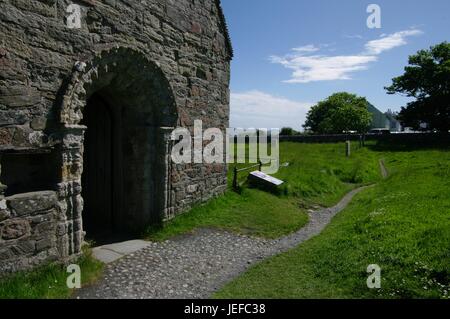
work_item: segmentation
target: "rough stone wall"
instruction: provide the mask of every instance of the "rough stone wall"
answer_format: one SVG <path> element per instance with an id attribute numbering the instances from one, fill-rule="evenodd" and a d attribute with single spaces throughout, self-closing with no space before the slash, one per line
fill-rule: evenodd
<path id="1" fill-rule="evenodd" d="M 12 196 L 0 201 L 0 271 L 5 272 L 10 272 L 20 269 L 26 269 L 38 265 L 43 262 L 58 259 L 59 253 L 56 248 L 57 235 L 62 235 L 66 230 L 57 226 L 58 213 L 56 209 L 57 197 L 54 191 L 30 193 Z"/>
<path id="2" fill-rule="evenodd" d="M 95 67 L 95 60 L 105 56 L 102 67 L 115 67 L 122 60 L 108 60 L 111 52 L 134 52 L 154 64 L 164 75 L 174 99 L 178 126 L 193 128 L 194 120 L 202 119 L 205 128 L 214 127 L 226 129 L 229 119 L 229 80 L 232 51 L 218 0 L 159 0 L 137 1 L 128 0 L 82 1 L 50 0 L 0 0 L 0 273 L 25 269 L 49 260 L 67 260 L 78 254 L 83 240 L 81 182 L 83 167 L 82 147 L 85 128 L 79 126 L 81 118 L 75 118 L 76 112 L 65 112 L 66 104 L 75 103 L 72 94 L 74 85 L 80 87 L 77 103 L 83 103 L 83 81 L 90 82 L 79 62 Z M 222 193 L 226 188 L 226 164 L 175 165 L 169 162 L 170 143 L 168 142 L 161 157 L 166 162 L 163 219 L 168 219 L 200 202 Z M 2 158 L 12 154 L 28 155 L 54 153 L 60 158 L 53 163 L 58 181 L 45 186 L 38 184 L 26 193 L 9 194 L 1 183 L 3 176 L 10 174 L 2 169 Z M 72 2 L 82 7 L 82 29 L 68 29 L 65 22 L 66 8 Z"/>

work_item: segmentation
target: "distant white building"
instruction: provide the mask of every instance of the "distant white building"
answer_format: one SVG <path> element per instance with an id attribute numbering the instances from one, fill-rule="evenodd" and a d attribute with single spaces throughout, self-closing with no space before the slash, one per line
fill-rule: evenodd
<path id="1" fill-rule="evenodd" d="M 369 111 L 373 116 L 371 125 L 369 129 L 388 129 L 392 132 L 402 132 L 402 127 L 400 123 L 396 118 L 396 114 L 389 109 L 385 114 L 376 108 L 376 107 L 369 103 L 368 108 Z"/>

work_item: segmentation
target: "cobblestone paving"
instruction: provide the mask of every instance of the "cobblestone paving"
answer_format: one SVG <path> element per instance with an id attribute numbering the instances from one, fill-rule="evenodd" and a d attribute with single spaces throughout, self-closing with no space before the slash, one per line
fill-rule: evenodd
<path id="1" fill-rule="evenodd" d="M 106 266 L 105 273 L 101 281 L 93 286 L 84 288 L 77 294 L 76 298 L 130 298 L 134 299 L 149 298 L 170 299 L 181 298 L 208 298 L 225 284 L 246 270 L 252 265 L 264 259 L 293 248 L 303 242 L 320 233 L 336 214 L 346 207 L 353 197 L 366 187 L 350 192 L 334 207 L 310 213 L 309 223 L 303 228 L 295 233 L 277 240 L 268 240 L 248 237 L 218 230 L 208 229 L 200 229 L 191 234 L 178 237 L 174 239 L 160 243 L 152 243 L 150 246 Z"/>

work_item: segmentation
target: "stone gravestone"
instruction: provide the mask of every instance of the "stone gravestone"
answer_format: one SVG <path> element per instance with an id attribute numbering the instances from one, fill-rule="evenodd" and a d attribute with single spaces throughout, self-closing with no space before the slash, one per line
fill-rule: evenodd
<path id="1" fill-rule="evenodd" d="M 278 192 L 281 185 L 283 185 L 285 182 L 276 178 L 266 174 L 259 171 L 255 171 L 250 173 L 248 179 L 251 186 L 272 192 Z"/>

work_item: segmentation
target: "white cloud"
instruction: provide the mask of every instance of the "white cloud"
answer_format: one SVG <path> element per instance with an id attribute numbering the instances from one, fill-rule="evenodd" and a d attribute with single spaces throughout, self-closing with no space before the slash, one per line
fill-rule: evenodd
<path id="1" fill-rule="evenodd" d="M 241 93 L 231 93 L 231 127 L 240 128 L 274 128 L 291 127 L 300 130 L 302 125 L 305 121 L 306 115 L 313 103 L 306 103 L 293 101 L 283 97 L 278 97 L 259 91 L 255 90 Z"/>
<path id="2" fill-rule="evenodd" d="M 284 82 L 291 83 L 306 83 L 318 81 L 345 80 L 352 79 L 351 75 L 355 72 L 368 69 L 369 64 L 378 60 L 378 55 L 384 52 L 403 45 L 407 44 L 406 38 L 412 36 L 421 35 L 422 31 L 414 29 L 394 33 L 389 35 L 382 35 L 380 39 L 370 41 L 366 43 L 364 52 L 352 55 L 338 55 L 334 56 L 317 54 L 319 48 L 313 45 L 309 45 L 292 49 L 292 53 L 282 56 L 271 56 L 270 59 L 272 63 L 280 64 L 286 68 L 293 70 L 291 78 Z"/>
<path id="3" fill-rule="evenodd" d="M 387 35 L 382 35 L 380 39 L 370 41 L 366 43 L 365 47 L 368 54 L 373 54 L 377 55 L 382 53 L 382 52 L 390 50 L 397 47 L 402 46 L 407 44 L 406 38 L 411 36 L 415 36 L 423 34 L 421 30 L 413 29 L 411 30 L 402 31 Z"/>
<path id="4" fill-rule="evenodd" d="M 350 34 L 346 34 L 345 33 L 344 38 L 353 39 L 363 39 L 363 36 L 358 34 L 353 34 L 355 35 Z"/>
<path id="5" fill-rule="evenodd" d="M 292 77 L 290 80 L 284 81 L 288 83 L 306 83 L 316 81 L 320 81 L 339 80 L 350 79 L 350 73 L 367 69 L 369 62 L 373 62 L 377 60 L 376 56 L 355 55 L 343 56 L 335 56 L 313 55 L 311 56 L 279 57 L 272 57 L 272 63 L 278 63 L 288 68 L 293 70 Z"/>
<path id="6" fill-rule="evenodd" d="M 304 46 L 291 49 L 296 52 L 303 52 L 308 53 L 315 52 L 319 50 L 319 48 L 311 44 Z"/>

